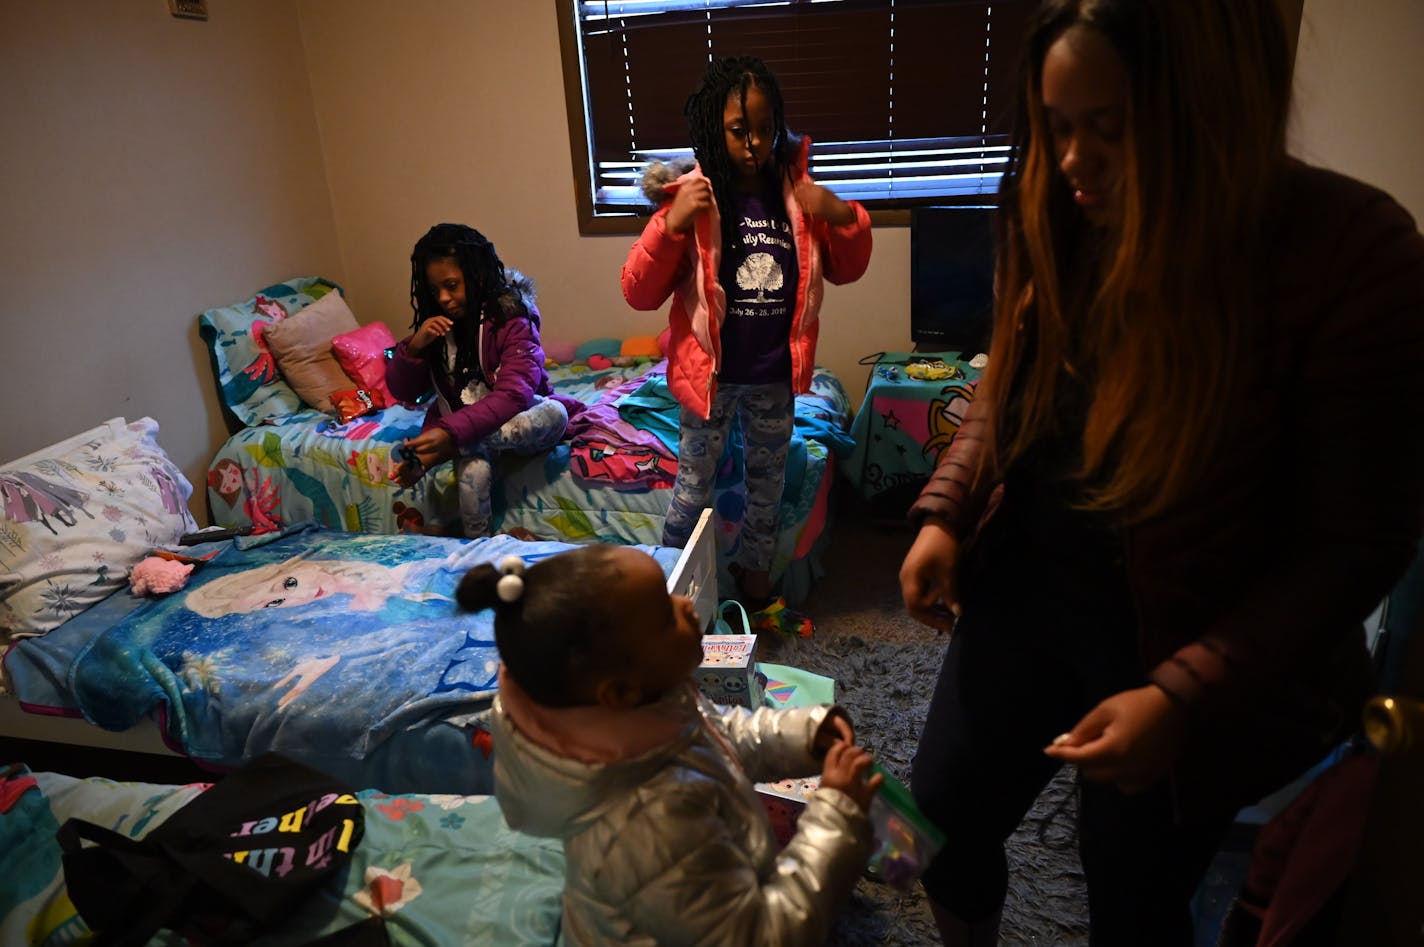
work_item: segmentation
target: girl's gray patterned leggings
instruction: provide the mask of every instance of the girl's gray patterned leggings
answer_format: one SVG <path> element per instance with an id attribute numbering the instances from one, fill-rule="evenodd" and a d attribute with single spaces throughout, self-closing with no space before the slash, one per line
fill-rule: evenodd
<path id="1" fill-rule="evenodd" d="M 541 399 L 456 459 L 455 465 L 463 530 L 467 537 L 474 538 L 488 535 L 491 521 L 491 492 L 499 454 L 507 451 L 522 455 L 538 454 L 551 448 L 563 437 L 568 423 L 567 411 L 561 403 L 552 399 Z"/>
<path id="2" fill-rule="evenodd" d="M 769 571 L 775 548 L 779 508 L 783 492 L 786 461 L 794 423 L 794 403 L 790 381 L 767 384 L 719 384 L 708 419 L 682 409 L 677 476 L 666 518 L 662 544 L 679 548 L 685 547 L 701 511 L 711 503 L 716 474 L 733 416 L 741 422 L 745 470 L 746 510 L 741 531 L 741 546 L 737 561 L 749 571 Z"/>

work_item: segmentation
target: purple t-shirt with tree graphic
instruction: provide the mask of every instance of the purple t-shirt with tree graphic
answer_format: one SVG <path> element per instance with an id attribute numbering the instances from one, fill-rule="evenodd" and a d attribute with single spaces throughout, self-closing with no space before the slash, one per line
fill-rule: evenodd
<path id="1" fill-rule="evenodd" d="M 798 276 L 798 265 L 791 228 L 782 204 L 759 195 L 739 195 L 731 209 L 737 222 L 738 244 L 724 250 L 719 279 L 727 297 L 726 316 L 721 330 L 722 364 L 718 380 L 735 384 L 758 384 L 790 380 L 791 364 L 789 340 Z"/>

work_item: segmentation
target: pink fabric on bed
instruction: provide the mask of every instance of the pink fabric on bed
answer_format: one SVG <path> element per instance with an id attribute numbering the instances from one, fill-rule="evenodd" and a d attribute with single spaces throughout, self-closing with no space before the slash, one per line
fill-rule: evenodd
<path id="1" fill-rule="evenodd" d="M 618 411 L 619 401 L 644 385 L 649 375 L 666 372 L 666 362 L 660 362 L 649 370 L 603 392 L 596 401 L 569 422 L 565 438 L 571 442 L 572 468 L 575 475 L 588 482 L 646 486 L 652 488 L 671 487 L 676 475 L 677 465 L 676 457 L 658 437 L 629 423 Z"/>
<path id="2" fill-rule="evenodd" d="M 343 333 L 332 338 L 331 347 L 343 371 L 360 388 L 380 393 L 388 404 L 395 403 L 385 381 L 385 350 L 394 346 L 397 342 L 391 329 L 383 322 L 374 322 L 349 332 Z"/>

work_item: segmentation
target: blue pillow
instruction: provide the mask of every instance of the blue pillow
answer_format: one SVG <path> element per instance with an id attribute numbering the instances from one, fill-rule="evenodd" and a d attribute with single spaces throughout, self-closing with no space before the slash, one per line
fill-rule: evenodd
<path id="1" fill-rule="evenodd" d="M 612 358 L 621 354 L 622 343 L 621 339 L 607 338 L 588 340 L 576 347 L 574 355 L 575 360 L 586 360 L 592 355 L 602 355 Z"/>

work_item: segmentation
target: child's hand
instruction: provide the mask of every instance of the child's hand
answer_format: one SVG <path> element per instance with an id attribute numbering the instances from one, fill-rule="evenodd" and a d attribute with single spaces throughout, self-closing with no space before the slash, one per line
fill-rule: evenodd
<path id="1" fill-rule="evenodd" d="M 838 709 L 833 709 L 822 722 L 815 735 L 812 748 L 814 757 L 823 760 L 831 747 L 838 742 L 854 743 L 854 729 L 847 716 Z"/>
<path id="2" fill-rule="evenodd" d="M 409 487 L 421 478 L 424 472 L 445 461 L 453 458 L 458 452 L 454 439 L 443 427 L 432 427 L 413 438 L 407 439 L 404 444 L 408 451 L 414 454 L 419 461 L 419 465 L 403 461 L 397 465 L 391 476 L 393 480 L 403 487 Z"/>
<path id="3" fill-rule="evenodd" d="M 864 811 L 868 811 L 871 801 L 883 782 L 883 776 L 877 773 L 869 779 L 865 778 L 873 762 L 873 758 L 869 751 L 843 740 L 838 740 L 831 747 L 826 756 L 821 777 L 821 786 L 840 790 L 850 797 Z"/>
<path id="4" fill-rule="evenodd" d="M 425 319 L 417 329 L 408 345 L 408 349 L 412 355 L 419 355 L 432 343 L 438 338 L 448 334 L 453 326 L 453 321 L 446 316 L 436 315 Z"/>
<path id="5" fill-rule="evenodd" d="M 390 479 L 403 488 L 409 488 L 421 479 L 424 473 L 423 469 L 408 461 L 400 461 L 390 473 Z"/>
<path id="6" fill-rule="evenodd" d="M 710 210 L 714 201 L 710 182 L 706 178 L 695 177 L 682 182 L 674 196 L 665 221 L 667 229 L 673 233 L 684 233 L 691 229 L 697 216 Z"/>
<path id="7" fill-rule="evenodd" d="M 857 219 L 854 209 L 828 189 L 808 179 L 802 179 L 795 186 L 795 196 L 802 209 L 812 216 L 836 225 L 844 225 L 852 223 Z"/>

